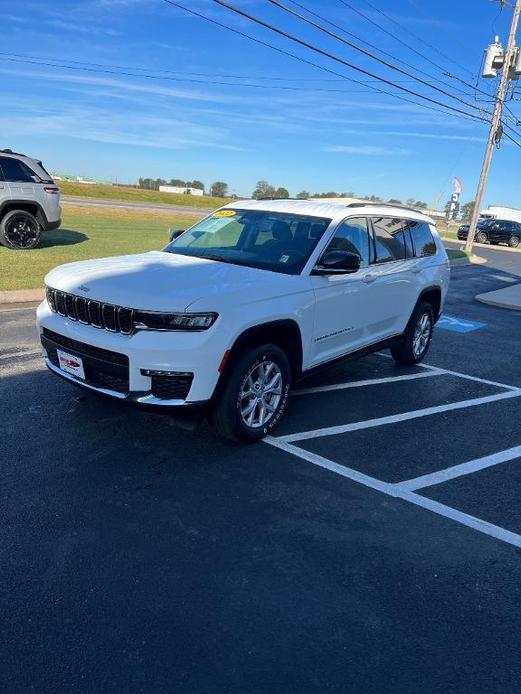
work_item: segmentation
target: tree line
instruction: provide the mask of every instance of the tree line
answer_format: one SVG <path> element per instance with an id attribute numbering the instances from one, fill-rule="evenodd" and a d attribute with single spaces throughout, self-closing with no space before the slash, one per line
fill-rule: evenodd
<path id="1" fill-rule="evenodd" d="M 374 195 L 368 196 L 356 196 L 354 192 L 338 192 L 334 191 L 310 193 L 308 190 L 302 190 L 296 195 L 296 199 L 322 198 L 353 198 L 358 197 L 359 199 L 366 200 L 370 202 L 379 203 L 387 202 L 388 204 L 403 205 L 420 209 L 427 209 L 428 206 L 426 202 L 412 198 L 407 199 L 405 203 L 398 199 L 392 198 L 386 201 L 382 198 Z M 265 180 L 257 181 L 256 187 L 252 193 L 252 198 L 256 199 L 269 197 L 284 198 L 289 198 L 290 195 L 287 189 L 283 187 L 276 187 Z"/>
<path id="2" fill-rule="evenodd" d="M 342 192 L 332 191 L 311 193 L 305 189 L 296 194 L 296 199 L 323 198 L 358 198 L 369 202 L 402 205 L 419 209 L 428 209 L 428 204 L 421 200 L 417 200 L 411 197 L 403 201 L 396 198 L 385 199 L 379 196 L 373 195 L 358 196 L 352 191 Z M 159 178 L 139 177 L 138 187 L 151 190 L 158 190 L 160 186 L 168 185 L 187 189 L 192 188 L 201 189 L 205 194 L 207 190 L 205 184 L 199 180 L 187 181 L 176 178 L 168 180 Z M 251 195 L 252 199 L 269 198 L 291 198 L 288 189 L 282 186 L 276 186 L 265 180 L 259 180 Z M 208 194 L 214 197 L 225 198 L 229 197 L 238 198 L 235 194 L 230 194 L 228 182 L 220 181 L 214 181 L 208 189 Z M 473 203 L 468 203 L 461 207 L 462 218 L 466 220 L 470 217 Z"/>

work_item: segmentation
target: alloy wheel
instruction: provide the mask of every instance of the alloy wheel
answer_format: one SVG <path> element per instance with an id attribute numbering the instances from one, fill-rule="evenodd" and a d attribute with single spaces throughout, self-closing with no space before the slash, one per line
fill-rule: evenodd
<path id="1" fill-rule="evenodd" d="M 251 368 L 243 382 L 239 397 L 239 406 L 241 418 L 245 425 L 252 428 L 264 427 L 276 412 L 282 397 L 282 372 L 278 365 L 270 360 L 264 360 Z"/>
<path id="2" fill-rule="evenodd" d="M 413 339 L 413 351 L 416 358 L 420 358 L 426 350 L 431 337 L 432 327 L 432 322 L 428 313 L 423 313 L 420 318 L 416 326 Z"/>
<path id="3" fill-rule="evenodd" d="M 18 248 L 26 248 L 31 247 L 38 238 L 39 232 L 39 228 L 38 223 L 22 213 L 12 217 L 9 221 L 4 232 L 6 239 L 11 246 Z"/>

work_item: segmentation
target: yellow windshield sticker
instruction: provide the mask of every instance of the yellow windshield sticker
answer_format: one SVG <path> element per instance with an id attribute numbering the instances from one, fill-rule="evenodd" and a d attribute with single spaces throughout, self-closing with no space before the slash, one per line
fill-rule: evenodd
<path id="1" fill-rule="evenodd" d="M 236 215 L 236 211 L 235 210 L 227 209 L 222 209 L 224 210 L 219 210 L 213 213 L 212 216 L 217 218 L 224 217 L 231 217 Z"/>

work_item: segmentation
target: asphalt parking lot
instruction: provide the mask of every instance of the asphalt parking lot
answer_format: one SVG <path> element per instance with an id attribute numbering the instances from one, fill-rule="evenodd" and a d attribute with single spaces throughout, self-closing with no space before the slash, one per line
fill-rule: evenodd
<path id="1" fill-rule="evenodd" d="M 13 692 L 317 692 L 518 692 L 521 668 L 519 643 L 521 588 L 521 369 L 519 365 L 521 314 L 474 302 L 475 293 L 495 290 L 521 275 L 521 263 L 507 272 L 488 265 L 455 267 L 448 302 L 424 367 L 398 368 L 386 353 L 340 364 L 300 383 L 280 427 L 267 442 L 241 448 L 219 441 L 204 427 L 195 432 L 179 430 L 170 418 L 127 408 L 82 392 L 48 374 L 41 364 L 31 308 L 0 313 L 0 433 L 2 446 L 0 574 L 3 690 Z"/>

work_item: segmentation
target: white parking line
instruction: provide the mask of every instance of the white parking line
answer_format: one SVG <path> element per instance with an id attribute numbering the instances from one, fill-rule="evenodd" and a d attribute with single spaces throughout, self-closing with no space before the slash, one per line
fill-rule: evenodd
<path id="1" fill-rule="evenodd" d="M 521 547 L 521 535 L 517 534 L 478 518 L 457 510 L 444 504 L 438 502 L 419 495 L 413 492 L 404 492 L 403 494 L 399 494 L 398 497 L 423 508 L 455 521 L 468 527 L 517 547 Z"/>
<path id="2" fill-rule="evenodd" d="M 439 484 L 456 478 L 465 475 L 518 458 L 521 458 L 521 446 L 515 447 L 457 465 L 396 484 L 395 486 L 402 491 L 412 491 Z"/>
<path id="3" fill-rule="evenodd" d="M 387 483 L 336 463 L 321 456 L 299 448 L 279 438 L 268 436 L 263 441 L 313 464 L 387 495 L 404 500 L 480 532 L 517 547 L 521 547 L 521 535 L 512 532 L 483 520 L 460 511 L 444 504 L 422 496 L 412 491 L 401 488 L 399 484 Z"/>
<path id="4" fill-rule="evenodd" d="M 363 387 L 403 381 L 414 380 L 422 378 L 444 375 L 445 371 L 441 369 L 434 369 L 417 373 L 391 377 L 386 377 L 348 382 L 323 386 L 314 387 L 292 391 L 292 396 L 315 394 L 315 393 L 326 392 L 345 389 Z"/>
<path id="5" fill-rule="evenodd" d="M 505 392 L 485 397 L 477 398 L 370 420 L 278 437 L 268 436 L 263 439 L 266 443 L 285 451 L 301 459 L 346 478 L 392 497 L 401 499 L 509 544 L 521 548 L 521 536 L 505 529 L 418 494 L 414 491 L 514 459 L 521 456 L 521 445 L 516 447 L 399 483 L 388 483 L 337 463 L 322 456 L 299 447 L 291 442 L 338 434 L 404 421 L 437 413 L 466 408 L 483 404 L 521 396 L 521 388 L 516 387 L 449 370 L 441 369 L 420 363 L 421 367 L 428 370 L 428 375 L 446 374 L 502 388 Z M 371 385 L 380 382 L 387 382 L 387 379 L 375 379 L 371 381 L 359 381 L 358 385 Z M 322 392 L 323 388 L 297 392 L 304 395 L 308 392 Z M 340 384 L 337 388 L 346 387 L 356 387 L 356 381 L 349 384 Z M 378 353 L 386 357 L 391 355 Z M 330 390 L 336 388 L 325 387 Z"/>
<path id="6" fill-rule="evenodd" d="M 511 398 L 521 397 L 521 389 L 519 388 L 488 396 L 460 401 L 392 415 L 347 424 L 328 427 L 277 437 L 277 439 L 288 443 L 341 434 L 374 427 L 406 421 L 435 414 L 462 409 Z"/>
<path id="7" fill-rule="evenodd" d="M 456 377 L 489 385 L 513 391 L 518 391 L 519 387 L 507 385 L 503 383 L 481 378 L 479 377 L 469 375 L 459 372 L 446 369 L 442 370 L 448 375 L 452 375 Z"/>
<path id="8" fill-rule="evenodd" d="M 447 374 L 459 377 L 467 380 L 474 381 L 493 386 L 510 390 L 517 390 L 517 387 L 471 375 L 456 371 L 441 368 L 426 364 L 420 363 L 415 366 L 425 369 L 442 371 Z M 392 360 L 392 355 L 381 352 L 377 352 L 375 354 Z"/>
<path id="9" fill-rule="evenodd" d="M 396 485 L 384 482 L 355 470 L 339 464 L 319 455 L 305 450 L 286 442 L 279 437 L 267 436 L 262 440 L 269 444 L 325 469 L 374 489 L 390 495 L 395 496 L 394 489 Z"/>
<path id="10" fill-rule="evenodd" d="M 34 351 L 20 351 L 15 354 L 0 354 L 0 361 L 14 361 L 22 359 L 35 358 L 41 358 L 42 354 L 41 350 L 37 351 Z"/>

